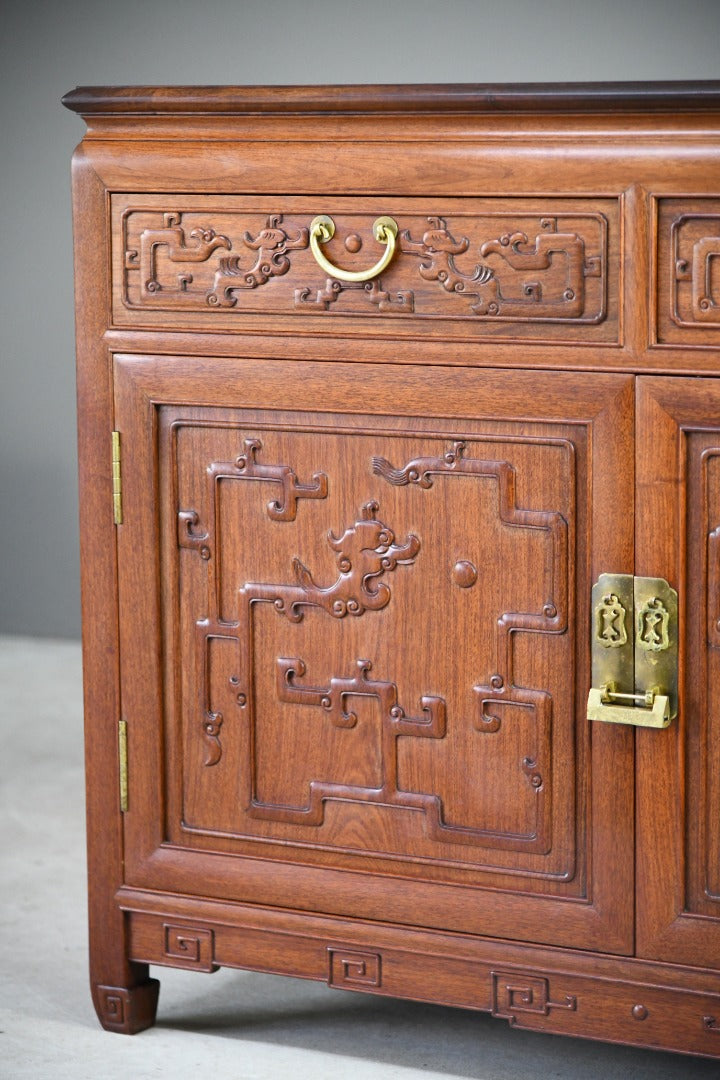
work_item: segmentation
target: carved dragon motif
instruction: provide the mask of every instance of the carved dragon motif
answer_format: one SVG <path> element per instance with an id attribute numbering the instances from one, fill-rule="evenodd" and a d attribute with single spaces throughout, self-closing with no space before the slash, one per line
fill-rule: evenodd
<path id="1" fill-rule="evenodd" d="M 163 213 L 163 227 L 159 229 L 145 229 L 140 235 L 140 249 L 128 249 L 125 254 L 125 269 L 140 269 L 141 295 L 144 300 L 161 291 L 167 291 L 167 287 L 160 284 L 157 277 L 156 264 L 157 248 L 167 246 L 167 257 L 171 262 L 184 263 L 204 263 L 216 249 L 222 248 L 230 250 L 231 244 L 227 236 L 216 234 L 214 229 L 202 226 L 191 229 L 189 237 L 195 244 L 188 245 L 184 228 L 181 224 L 182 214 L 175 212 Z M 178 282 L 176 291 L 184 292 L 188 284 L 192 282 L 192 274 L 178 273 L 177 278 Z"/>
<path id="2" fill-rule="evenodd" d="M 404 543 L 396 544 L 394 532 L 376 517 L 379 507 L 373 500 L 361 508 L 361 519 L 339 536 L 328 533 L 328 544 L 337 555 L 339 576 L 333 584 L 324 588 L 316 583 L 309 569 L 296 556 L 292 562 L 296 585 L 252 583 L 246 585 L 241 591 L 248 601 L 271 600 L 277 610 L 295 622 L 303 618 L 303 607 L 310 606 L 321 608 L 337 619 L 349 614 L 357 617 L 367 610 L 381 610 L 390 600 L 390 588 L 378 579 L 398 566 L 412 563 L 420 550 L 420 540 L 411 533 Z"/>
<path id="3" fill-rule="evenodd" d="M 213 287 L 207 294 L 207 302 L 212 306 L 234 307 L 237 303 L 237 297 L 231 294 L 240 289 L 252 289 L 264 284 L 272 277 L 283 276 L 292 266 L 286 252 L 307 248 L 309 235 L 307 228 L 302 228 L 295 237 L 290 237 L 281 227 L 282 215 L 269 215 L 265 227 L 254 237 L 246 231 L 243 239 L 248 248 L 257 252 L 256 262 L 249 270 L 241 266 L 241 256 L 234 255 L 221 258 L 219 268 L 216 272 Z"/>
<path id="4" fill-rule="evenodd" d="M 428 217 L 431 228 L 425 231 L 421 241 L 413 241 L 408 230 L 404 230 L 401 236 L 401 251 L 405 254 L 418 256 L 422 260 L 419 267 L 420 276 L 429 281 L 438 281 L 446 291 L 459 293 L 473 291 L 472 287 L 486 284 L 493 276 L 493 269 L 483 264 L 477 264 L 472 274 L 464 274 L 455 267 L 454 257 L 467 251 L 470 245 L 469 239 L 465 237 L 458 241 L 451 234 L 443 217 Z"/>

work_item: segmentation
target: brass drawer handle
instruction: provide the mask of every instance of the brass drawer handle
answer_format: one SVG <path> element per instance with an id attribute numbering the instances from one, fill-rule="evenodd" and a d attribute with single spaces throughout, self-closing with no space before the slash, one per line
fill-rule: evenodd
<path id="1" fill-rule="evenodd" d="M 353 272 L 334 266 L 321 251 L 320 246 L 331 240 L 335 232 L 335 225 L 333 219 L 325 214 L 314 218 L 310 226 L 310 248 L 318 264 L 329 276 L 343 281 L 358 282 L 369 281 L 384 271 L 391 261 L 395 252 L 398 226 L 394 219 L 386 216 L 380 217 L 373 223 L 373 232 L 376 240 L 387 245 L 385 251 L 379 261 L 370 270 Z"/>

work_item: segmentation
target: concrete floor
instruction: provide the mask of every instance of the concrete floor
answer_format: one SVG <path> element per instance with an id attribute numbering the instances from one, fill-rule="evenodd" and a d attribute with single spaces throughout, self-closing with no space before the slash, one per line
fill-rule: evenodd
<path id="1" fill-rule="evenodd" d="M 157 1027 L 132 1038 L 102 1032 L 96 1021 L 87 991 L 80 653 L 75 643 L 0 637 L 0 720 L 3 750 L 0 759 L 0 947 L 3 960 L 0 987 L 0 1077 L 4 1080 L 149 1080 L 154 1077 L 181 1080 L 211 1075 L 214 1080 L 327 1080 L 437 1078 L 581 1080 L 719 1080 L 720 1065 L 709 1061 L 517 1031 L 485 1015 L 331 990 L 321 984 L 228 970 L 210 976 L 164 969 L 154 972 L 162 981 Z"/>

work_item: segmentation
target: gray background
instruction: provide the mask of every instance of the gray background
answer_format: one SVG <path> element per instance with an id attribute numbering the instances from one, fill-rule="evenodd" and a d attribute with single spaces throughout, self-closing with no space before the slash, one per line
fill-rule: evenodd
<path id="1" fill-rule="evenodd" d="M 211 84 L 381 82 L 492 82 L 720 78 L 720 0 L 357 0 L 234 0 L 82 0 L 72 3 L 5 0 L 0 28 L 0 214 L 0 633 L 76 637 L 79 632 L 71 236 L 68 159 L 84 128 L 80 120 L 60 107 L 61 95 L 78 84 Z"/>

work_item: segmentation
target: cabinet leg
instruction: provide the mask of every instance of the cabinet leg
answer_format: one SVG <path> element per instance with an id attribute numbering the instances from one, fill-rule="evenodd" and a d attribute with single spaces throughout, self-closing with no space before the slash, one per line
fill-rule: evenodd
<path id="1" fill-rule="evenodd" d="M 96 984 L 92 985 L 93 1002 L 100 1022 L 106 1030 L 126 1034 L 135 1034 L 153 1025 L 155 1021 L 160 984 L 158 980 L 145 977 L 145 979 L 132 986 L 113 986 Z M 143 968 L 147 977 L 147 966 L 136 965 Z"/>

